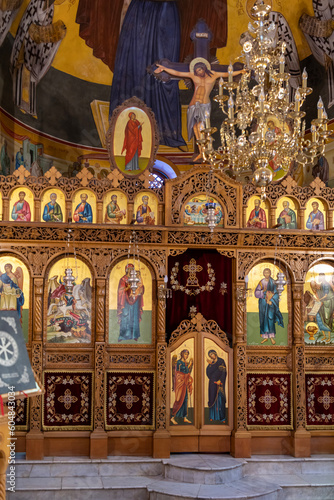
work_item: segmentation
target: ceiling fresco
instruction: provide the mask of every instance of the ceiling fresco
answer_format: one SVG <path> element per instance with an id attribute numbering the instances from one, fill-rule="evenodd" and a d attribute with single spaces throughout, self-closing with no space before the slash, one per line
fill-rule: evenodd
<path id="1" fill-rule="evenodd" d="M 131 0 L 10 0 L 4 0 L 0 4 L 0 96 L 1 146 L 6 139 L 13 165 L 15 156 L 22 146 L 24 140 L 43 145 L 43 154 L 55 164 L 53 159 L 59 158 L 58 167 L 65 171 L 84 155 L 104 152 L 104 142 L 101 136 L 107 124 L 103 123 L 96 110 L 104 105 L 104 122 L 110 100 L 114 63 L 120 29 L 122 33 L 131 9 Z M 180 0 L 176 2 L 141 2 L 145 4 L 176 4 L 181 18 L 181 54 L 191 56 L 192 45 L 189 41 L 190 26 L 188 25 L 187 48 L 182 30 L 185 24 L 195 22 L 197 12 L 208 19 L 208 24 L 214 33 L 214 43 L 218 39 L 217 50 L 211 50 L 221 65 L 227 65 L 236 61 L 241 51 L 240 35 L 248 30 L 249 17 L 247 13 L 255 0 L 212 0 L 203 4 L 198 0 Z M 297 49 L 296 57 L 300 62 L 300 69 L 307 65 L 310 86 L 316 87 L 306 112 L 315 111 L 319 93 L 323 95 L 325 106 L 329 103 L 326 67 L 333 64 L 331 52 L 327 53 L 327 66 L 316 60 L 300 25 L 300 17 L 306 14 L 314 18 L 315 13 L 313 0 L 272 0 L 273 11 L 283 14 Z M 163 138 L 162 151 L 178 148 L 189 151 L 189 143 L 184 133 L 186 129 L 186 109 L 193 94 L 181 79 L 177 85 L 178 101 L 183 107 L 179 125 L 179 136 Z M 133 21 L 133 28 L 138 35 L 138 44 L 151 44 L 149 26 L 136 26 Z M 157 59 L 148 59 L 142 63 L 149 87 L 155 85 L 153 75 L 146 75 L 147 64 L 153 64 Z M 331 0 L 318 0 L 327 13 L 334 11 Z M 85 23 L 85 16 L 89 10 L 96 12 L 101 16 L 95 19 L 89 18 L 89 28 Z M 220 109 L 212 107 L 212 121 L 220 121 Z M 128 84 L 126 80 L 117 80 L 119 89 Z M 136 95 L 144 100 L 149 107 L 154 107 L 144 98 L 136 93 L 124 98 Z M 122 94 L 119 90 L 116 103 L 120 105 Z M 329 111 L 329 118 L 334 117 L 334 106 Z M 161 26 L 161 39 L 166 35 L 162 31 L 168 28 Z M 331 27 L 328 39 L 333 38 Z M 33 163 L 34 159 L 32 154 L 28 162 Z M 160 89 L 168 87 L 160 84 Z M 179 54 L 177 46 L 174 53 Z M 81 26 L 77 21 L 80 16 Z"/>

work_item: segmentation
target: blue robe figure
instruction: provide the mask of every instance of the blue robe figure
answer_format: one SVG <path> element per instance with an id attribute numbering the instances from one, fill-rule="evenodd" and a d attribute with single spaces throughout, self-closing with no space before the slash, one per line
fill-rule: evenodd
<path id="1" fill-rule="evenodd" d="M 193 379 L 190 374 L 193 366 L 193 362 L 192 358 L 188 363 L 189 352 L 187 349 L 183 349 L 180 354 L 180 359 L 176 363 L 173 369 L 173 390 L 175 393 L 175 401 L 172 410 L 171 422 L 175 425 L 179 424 L 174 418 L 182 418 L 184 423 L 192 423 L 187 417 L 188 415 L 188 399 L 190 394 L 192 394 Z"/>
<path id="2" fill-rule="evenodd" d="M 179 61 L 180 28 L 179 17 L 176 1 L 152 1 L 132 0 L 125 16 L 118 42 L 111 92 L 110 105 L 110 116 L 116 107 L 131 97 L 135 96 L 142 100 L 154 113 L 159 128 L 160 142 L 171 147 L 186 146 L 181 134 L 181 120 L 178 81 L 171 81 L 161 84 L 148 74 L 146 68 L 156 61 L 166 58 L 172 61 Z"/>
<path id="3" fill-rule="evenodd" d="M 262 339 L 261 343 L 265 343 L 270 337 L 272 344 L 276 344 L 275 338 L 276 332 L 275 323 L 284 328 L 283 317 L 279 309 L 279 297 L 275 283 L 271 275 L 271 270 L 267 267 L 263 272 L 264 278 L 260 281 L 255 290 L 255 297 L 259 299 L 259 310 L 260 332 Z"/>
<path id="4" fill-rule="evenodd" d="M 25 163 L 23 154 L 23 150 L 22 148 L 16 153 L 15 160 L 15 170 L 19 169 L 21 165 L 24 165 L 25 167 Z"/>
<path id="5" fill-rule="evenodd" d="M 120 327 L 118 342 L 125 340 L 133 340 L 137 341 L 140 336 L 140 325 L 143 309 L 143 300 L 144 288 L 141 278 L 138 284 L 136 291 L 133 293 L 130 287 L 129 280 L 131 268 L 133 269 L 133 264 L 127 264 L 125 271 L 125 275 L 120 279 L 118 287 L 118 293 L 117 310 L 118 320 Z"/>
<path id="6" fill-rule="evenodd" d="M 78 204 L 73 215 L 73 218 L 74 222 L 79 223 L 92 223 L 92 219 L 93 217 L 91 205 L 86 201 L 88 197 L 88 195 L 84 193 L 80 195 L 81 201 L 82 202 Z"/>
<path id="7" fill-rule="evenodd" d="M 225 384 L 227 375 L 225 362 L 222 358 L 218 357 L 216 350 L 210 350 L 208 354 L 210 361 L 206 369 L 206 374 L 209 380 L 208 393 L 208 397 L 209 417 L 210 421 L 219 421 L 222 423 L 226 423 L 226 401 Z"/>

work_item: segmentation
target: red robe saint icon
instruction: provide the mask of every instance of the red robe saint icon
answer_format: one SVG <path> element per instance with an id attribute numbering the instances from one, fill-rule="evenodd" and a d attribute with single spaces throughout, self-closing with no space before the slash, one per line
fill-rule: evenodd
<path id="1" fill-rule="evenodd" d="M 125 134 L 122 152 L 126 151 L 125 162 L 125 171 L 133 171 L 140 170 L 139 165 L 139 158 L 141 154 L 143 141 L 141 132 L 142 128 L 142 124 L 137 120 L 134 112 L 130 112 L 128 122 L 125 128 Z"/>

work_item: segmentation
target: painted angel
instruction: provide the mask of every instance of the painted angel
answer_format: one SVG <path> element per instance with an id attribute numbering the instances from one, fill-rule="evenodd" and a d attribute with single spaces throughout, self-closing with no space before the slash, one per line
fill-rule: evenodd
<path id="1" fill-rule="evenodd" d="M 299 25 L 304 34 L 314 57 L 326 69 L 328 84 L 328 93 L 329 97 L 328 108 L 334 105 L 334 66 L 333 68 L 334 59 L 334 0 L 313 0 L 314 17 L 306 14 L 302 15 L 299 20 Z"/>
<path id="2" fill-rule="evenodd" d="M 24 278 L 22 268 L 18 266 L 13 273 L 13 265 L 10 263 L 6 263 L 4 267 L 5 272 L 0 274 L 0 310 L 4 311 L 13 310 L 17 311 L 22 324 L 22 307 L 24 303 L 23 282 Z"/>

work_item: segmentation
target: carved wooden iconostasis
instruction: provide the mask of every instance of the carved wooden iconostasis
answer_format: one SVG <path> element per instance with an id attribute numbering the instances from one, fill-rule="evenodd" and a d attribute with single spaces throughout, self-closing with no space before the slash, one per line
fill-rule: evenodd
<path id="1" fill-rule="evenodd" d="M 307 187 L 300 187 L 289 177 L 268 187 L 265 203 L 254 186 L 243 186 L 220 173 L 212 173 L 210 195 L 216 202 L 219 223 L 212 233 L 204 223 L 209 169 L 199 166 L 156 189 L 149 189 L 149 171 L 132 180 L 116 170 L 100 181 L 84 169 L 74 178 L 63 178 L 54 167 L 42 177 L 33 177 L 21 166 L 13 176 L 1 177 L 1 280 L 7 288 L 6 278 L 24 293 L 11 298 L 21 317 L 32 366 L 44 384 L 45 393 L 17 406 L 17 451 L 26 451 L 27 458 L 35 459 L 55 455 L 79 455 L 100 458 L 109 455 L 150 455 L 167 458 L 171 452 L 229 452 L 238 457 L 269 453 L 308 456 L 312 453 L 331 453 L 334 440 L 334 344 L 333 225 L 334 191 L 317 180 Z M 134 264 L 140 282 L 130 301 L 126 295 L 128 274 Z M 281 271 L 287 280 L 279 300 L 273 281 Z M 128 245 L 135 230 L 138 259 Z M 11 308 L 0 298 L 0 308 Z M 173 293 L 168 299 L 166 287 Z"/>

